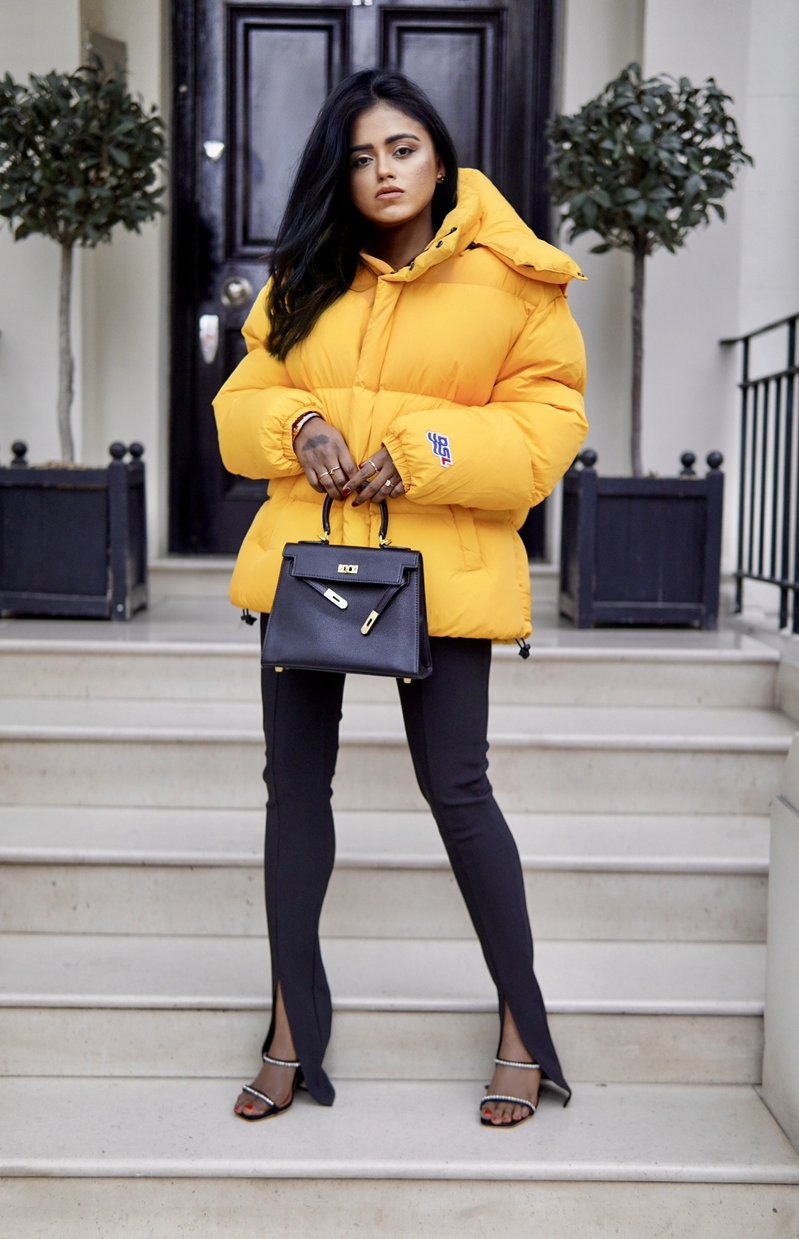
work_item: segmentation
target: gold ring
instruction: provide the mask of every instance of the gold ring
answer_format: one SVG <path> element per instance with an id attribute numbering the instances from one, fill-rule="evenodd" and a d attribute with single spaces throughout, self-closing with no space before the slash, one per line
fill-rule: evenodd
<path id="1" fill-rule="evenodd" d="M 371 458 L 366 462 L 371 465 L 374 471 L 374 473 L 370 476 L 376 476 L 380 471 L 373 460 Z"/>
<path id="2" fill-rule="evenodd" d="M 320 479 L 325 476 L 329 476 L 332 472 L 332 470 L 329 470 L 318 473 L 318 478 L 321 478 Z"/>

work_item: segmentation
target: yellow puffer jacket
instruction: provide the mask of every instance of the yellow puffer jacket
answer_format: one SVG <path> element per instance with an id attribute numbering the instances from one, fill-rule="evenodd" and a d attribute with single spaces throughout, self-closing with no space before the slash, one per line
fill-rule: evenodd
<path id="1" fill-rule="evenodd" d="M 305 410 L 318 410 L 344 437 L 357 463 L 385 444 L 405 485 L 406 495 L 389 502 L 391 541 L 423 553 L 430 634 L 514 640 L 530 633 L 529 571 L 524 547 L 516 532 L 531 508 L 547 496 L 573 460 L 588 429 L 583 410 L 585 371 L 583 342 L 566 302 L 565 285 L 581 273 L 570 257 L 536 237 L 486 177 L 472 169 L 460 171 L 458 206 L 447 216 L 434 240 L 409 266 L 397 271 L 365 253 L 352 288 L 322 314 L 310 335 L 281 363 L 263 347 L 269 331 L 264 295 L 260 293 L 243 329 L 249 352 L 223 386 L 214 403 L 222 458 L 228 470 L 249 478 L 269 480 L 269 499 L 260 509 L 242 545 L 231 584 L 232 602 L 255 611 L 270 611 L 285 542 L 319 538 L 322 497 L 311 489 L 292 449 L 292 424 Z M 350 501 L 333 505 L 332 542 L 377 546 L 380 507 L 366 504 L 354 510 Z"/>

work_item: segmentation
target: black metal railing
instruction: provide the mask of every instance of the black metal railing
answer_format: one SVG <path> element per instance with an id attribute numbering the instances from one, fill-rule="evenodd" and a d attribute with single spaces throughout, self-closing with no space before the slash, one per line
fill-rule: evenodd
<path id="1" fill-rule="evenodd" d="M 799 394 L 797 358 L 798 313 L 737 338 L 720 341 L 724 345 L 742 345 L 741 393 L 740 476 L 736 581 L 736 611 L 741 611 L 743 603 L 743 583 L 746 578 L 779 588 L 779 626 L 799 634 L 799 440 L 796 422 L 799 415 Z"/>

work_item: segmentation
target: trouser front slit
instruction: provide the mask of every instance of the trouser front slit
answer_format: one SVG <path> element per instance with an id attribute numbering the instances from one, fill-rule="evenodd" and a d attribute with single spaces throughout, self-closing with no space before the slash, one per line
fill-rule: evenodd
<path id="1" fill-rule="evenodd" d="M 278 672 L 262 668 L 266 765 L 267 807 L 265 849 L 265 892 L 272 972 L 273 1016 L 263 1049 L 268 1051 L 273 1033 L 275 991 L 280 984 L 290 1028 L 309 1092 L 322 1104 L 331 1104 L 336 1094 L 321 1065 L 331 1030 L 331 997 L 319 945 L 319 920 L 336 853 L 331 799 L 345 676 L 301 671 Z"/>
<path id="2" fill-rule="evenodd" d="M 434 674 L 428 680 L 399 685 L 405 727 L 419 785 L 435 819 L 497 991 L 500 1022 L 507 1003 L 528 1052 L 540 1063 L 544 1075 L 569 1093 L 549 1029 L 543 998 L 533 967 L 533 946 L 521 864 L 516 842 L 496 802 L 488 776 L 488 690 L 492 648 L 489 640 L 441 638 L 432 641 Z"/>
<path id="3" fill-rule="evenodd" d="M 549 1030 L 543 999 L 533 968 L 533 942 L 527 912 L 522 871 L 516 843 L 496 803 L 488 776 L 487 719 L 491 642 L 479 639 L 433 638 L 433 674 L 425 680 L 399 685 L 404 723 L 417 780 L 437 824 L 497 991 L 500 1020 L 506 1003 L 529 1053 L 541 1064 L 544 1075 L 569 1093 Z M 331 1104 L 335 1092 L 321 1065 L 331 1028 L 331 1001 L 319 946 L 319 919 L 334 860 L 334 831 L 330 789 L 336 762 L 344 676 L 291 670 L 280 673 L 264 668 L 262 678 L 266 748 L 267 820 L 265 855 L 266 898 L 274 994 L 279 982 L 298 1056 L 311 1094 L 323 1104 Z M 270 1025 L 264 1048 L 269 1047 L 273 1029 Z M 386 787 L 386 803 L 391 803 L 391 787 Z"/>

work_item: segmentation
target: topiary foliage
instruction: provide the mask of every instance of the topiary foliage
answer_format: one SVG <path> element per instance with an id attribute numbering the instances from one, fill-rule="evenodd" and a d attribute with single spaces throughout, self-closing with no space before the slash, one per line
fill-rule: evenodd
<path id="1" fill-rule="evenodd" d="M 709 223 L 713 212 L 724 220 L 725 213 L 720 201 L 733 186 L 736 169 L 753 161 L 742 145 L 735 121 L 725 107 L 731 100 L 710 77 L 698 88 L 683 76 L 678 80 L 666 75 L 643 79 L 638 64 L 630 64 L 593 99 L 572 116 L 557 116 L 549 124 L 550 193 L 555 204 L 562 206 L 570 238 L 594 230 L 602 240 L 591 252 L 602 253 L 614 248 L 629 251 L 634 255 L 633 316 L 633 468 L 637 476 L 643 472 L 640 457 L 640 396 L 643 349 L 642 334 L 644 258 L 662 246 L 675 253 L 695 227 Z"/>
<path id="2" fill-rule="evenodd" d="M 0 82 L 0 215 L 9 220 L 17 241 L 35 232 L 46 235 L 62 244 L 92 246 L 108 239 L 117 223 L 134 232 L 164 209 L 159 200 L 165 189 L 157 184 L 157 165 L 165 154 L 164 125 L 153 106 L 148 113 L 128 91 L 123 78 L 108 75 L 97 61 L 68 74 L 31 75 L 27 86 L 15 82 L 8 73 Z"/>
<path id="3" fill-rule="evenodd" d="M 73 364 L 69 335 L 72 255 L 75 246 L 93 247 L 108 239 L 116 225 L 135 231 L 164 210 L 160 200 L 165 188 L 158 184 L 158 166 L 165 153 L 164 124 L 153 105 L 148 111 L 128 92 L 125 78 L 108 74 L 96 59 L 72 73 L 31 74 L 27 86 L 14 81 L 8 73 L 0 82 L 0 217 L 8 221 L 16 241 L 33 234 L 47 235 L 61 246 L 59 417 L 62 457 L 73 460 L 70 416 Z"/>

